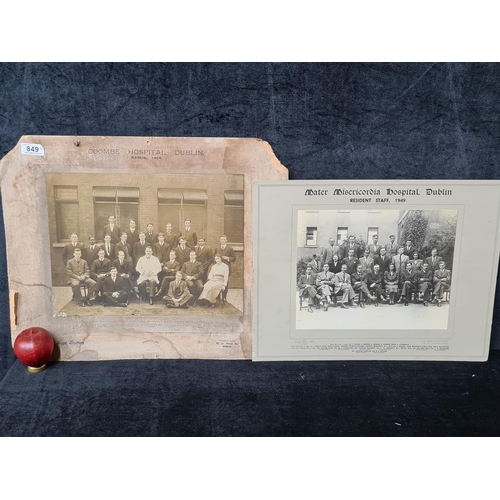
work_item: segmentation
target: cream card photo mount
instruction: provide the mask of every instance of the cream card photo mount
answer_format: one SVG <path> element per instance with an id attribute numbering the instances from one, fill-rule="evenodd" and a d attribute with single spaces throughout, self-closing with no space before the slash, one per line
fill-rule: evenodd
<path id="1" fill-rule="evenodd" d="M 252 327 L 252 183 L 256 180 L 287 180 L 288 172 L 276 158 L 269 144 L 259 139 L 220 138 L 39 136 L 23 136 L 15 147 L 0 162 L 1 187 L 5 226 L 11 317 L 12 343 L 23 329 L 34 327 L 46 328 L 54 338 L 56 346 L 52 360 L 64 361 L 154 358 L 250 359 L 251 355 Z"/>
<path id="2" fill-rule="evenodd" d="M 320 181 L 256 182 L 254 188 L 254 326 L 253 359 L 258 361 L 287 360 L 447 360 L 484 361 L 488 358 L 500 246 L 499 239 L 500 182 L 495 180 L 474 181 L 438 180 L 334 180 Z"/>

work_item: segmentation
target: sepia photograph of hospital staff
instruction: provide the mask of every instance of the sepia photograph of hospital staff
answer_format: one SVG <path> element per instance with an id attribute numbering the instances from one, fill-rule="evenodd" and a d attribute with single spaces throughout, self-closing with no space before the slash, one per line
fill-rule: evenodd
<path id="1" fill-rule="evenodd" d="M 243 258 L 244 254 L 243 219 L 243 175 L 101 174 L 65 174 L 46 174 L 46 180 L 54 312 L 72 315 L 241 315 L 243 310 Z"/>
<path id="2" fill-rule="evenodd" d="M 320 311 L 327 312 L 333 308 L 352 309 L 384 308 L 385 314 L 403 318 L 407 315 L 417 322 L 425 323 L 425 310 L 435 308 L 446 308 L 450 301 L 457 220 L 457 210 L 304 210 L 298 212 L 297 243 L 297 270 L 296 279 L 297 314 L 312 315 Z M 429 314 L 442 316 L 444 311 Z M 423 308 L 417 311 L 412 308 Z"/>

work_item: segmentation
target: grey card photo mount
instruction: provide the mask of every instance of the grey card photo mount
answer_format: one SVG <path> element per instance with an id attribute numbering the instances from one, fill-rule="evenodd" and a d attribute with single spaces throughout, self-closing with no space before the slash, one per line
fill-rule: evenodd
<path id="1" fill-rule="evenodd" d="M 289 172 L 279 162 L 268 143 L 259 139 L 218 138 L 41 136 L 23 136 L 13 150 L 1 160 L 0 171 L 7 251 L 12 343 L 22 330 L 36 326 L 48 329 L 57 345 L 52 359 L 74 361 L 83 360 L 159 358 L 247 359 L 251 357 L 252 327 L 252 183 L 257 180 L 286 180 Z"/>

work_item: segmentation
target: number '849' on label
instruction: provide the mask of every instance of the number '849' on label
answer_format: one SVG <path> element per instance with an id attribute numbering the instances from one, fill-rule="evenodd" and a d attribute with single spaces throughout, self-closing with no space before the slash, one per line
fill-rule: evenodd
<path id="1" fill-rule="evenodd" d="M 44 148 L 43 146 L 39 144 L 25 143 L 21 143 L 21 154 L 40 156 L 44 156 Z"/>

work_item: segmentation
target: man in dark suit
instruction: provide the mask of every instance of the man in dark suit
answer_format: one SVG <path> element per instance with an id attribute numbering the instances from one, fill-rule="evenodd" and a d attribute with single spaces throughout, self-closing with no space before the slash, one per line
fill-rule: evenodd
<path id="1" fill-rule="evenodd" d="M 405 245 L 403 253 L 409 257 L 409 259 L 412 259 L 413 258 L 413 254 L 416 250 L 416 249 L 413 245 L 411 240 L 407 240 Z"/>
<path id="2" fill-rule="evenodd" d="M 356 270 L 356 272 L 351 275 L 351 285 L 353 288 L 353 290 L 359 294 L 359 304 L 361 308 L 365 308 L 365 299 L 369 298 L 374 300 L 377 297 L 372 296 L 366 285 L 366 275 L 363 271 L 362 265 L 358 263 Z"/>
<path id="3" fill-rule="evenodd" d="M 372 271 L 368 272 L 366 277 L 367 287 L 375 298 L 375 306 L 377 306 L 380 299 L 384 302 L 388 301 L 383 294 L 383 275 L 380 271 L 380 266 L 377 264 L 375 264 Z"/>
<path id="4" fill-rule="evenodd" d="M 190 259 L 182 265 L 182 270 L 183 276 L 188 286 L 189 291 L 194 298 L 193 307 L 196 306 L 196 301 L 200 294 L 203 289 L 203 282 L 200 280 L 203 276 L 203 267 L 201 263 L 196 260 L 196 251 L 191 249 L 190 254 Z"/>
<path id="5" fill-rule="evenodd" d="M 111 235 L 107 234 L 109 235 L 105 235 L 104 240 L 102 247 L 105 253 L 104 256 L 105 258 L 111 261 L 114 260 L 115 256 L 115 246 L 111 241 Z"/>
<path id="6" fill-rule="evenodd" d="M 396 256 L 398 253 L 399 246 L 395 241 L 395 235 L 390 235 L 390 243 L 386 244 L 385 248 L 388 256 L 392 259 L 392 257 Z"/>
<path id="7" fill-rule="evenodd" d="M 170 247 L 168 243 L 165 243 L 164 233 L 159 232 L 157 238 L 158 242 L 154 244 L 153 249 L 153 255 L 157 257 L 160 261 L 162 263 L 169 259 Z"/>
<path id="8" fill-rule="evenodd" d="M 148 245 L 145 239 L 145 233 L 140 231 L 139 236 L 139 241 L 135 243 L 135 244 L 133 248 L 133 267 L 135 268 L 139 259 L 143 256 L 145 255 L 146 249 Z"/>
<path id="9" fill-rule="evenodd" d="M 75 248 L 79 248 L 83 252 L 84 245 L 78 241 L 78 237 L 76 233 L 72 233 L 70 237 L 71 242 L 66 245 L 63 249 L 62 256 L 64 264 L 65 265 L 67 264 L 68 260 L 73 258 Z"/>
<path id="10" fill-rule="evenodd" d="M 172 227 L 172 225 L 169 221 L 166 225 L 165 236 L 165 243 L 169 244 L 171 250 L 176 248 L 178 245 L 179 240 L 178 235 L 173 232 Z"/>
<path id="11" fill-rule="evenodd" d="M 217 254 L 221 256 L 221 261 L 228 266 L 229 270 L 229 279 L 231 275 L 231 264 L 236 261 L 236 256 L 233 247 L 227 244 L 227 236 L 223 234 L 220 238 L 220 243 L 219 247 L 215 249 L 214 255 Z M 222 299 L 226 300 L 230 282 L 228 281 L 227 287 L 223 290 L 222 295 Z M 210 270 L 211 265 L 208 269 Z"/>
<path id="12" fill-rule="evenodd" d="M 113 215 L 109 215 L 108 220 L 108 225 L 105 226 L 103 231 L 102 240 L 104 241 L 106 235 L 110 235 L 111 237 L 111 243 L 115 244 L 120 240 L 120 236 L 121 232 L 119 227 L 116 224 L 115 216 Z"/>
<path id="13" fill-rule="evenodd" d="M 68 283 L 71 285 L 74 296 L 79 306 L 91 305 L 90 298 L 94 296 L 96 282 L 90 278 L 90 271 L 87 262 L 82 257 L 82 253 L 81 248 L 75 248 L 73 259 L 68 260 L 66 267 L 68 279 Z M 88 286 L 89 290 L 87 298 L 84 300 L 81 294 L 80 286 L 82 283 Z"/>
<path id="14" fill-rule="evenodd" d="M 419 272 L 418 283 L 418 290 L 423 296 L 423 305 L 427 307 L 430 297 L 430 293 L 432 290 L 433 273 L 429 266 L 427 262 L 424 262 Z"/>
<path id="15" fill-rule="evenodd" d="M 354 235 L 349 235 L 349 240 L 345 248 L 343 253 L 344 259 L 348 257 L 350 249 L 351 250 L 353 251 L 353 255 L 357 260 L 359 257 L 359 248 L 360 248 L 358 244 L 356 244 Z"/>
<path id="16" fill-rule="evenodd" d="M 388 272 L 389 264 L 391 263 L 391 259 L 387 254 L 385 247 L 381 247 L 380 250 L 380 255 L 375 257 L 374 262 L 374 264 L 376 264 L 380 266 L 380 272 L 381 272 L 383 276 L 387 270 Z"/>
<path id="17" fill-rule="evenodd" d="M 311 266 L 312 270 L 313 273 L 316 274 L 322 271 L 322 265 L 320 257 L 318 254 L 313 254 L 312 260 L 307 264 Z"/>
<path id="18" fill-rule="evenodd" d="M 433 274 L 439 267 L 439 262 L 443 260 L 442 259 L 441 257 L 437 255 L 437 250 L 438 249 L 434 248 L 431 251 L 431 256 L 426 258 L 425 261 L 428 265 Z"/>
<path id="19" fill-rule="evenodd" d="M 182 280 L 182 274 L 179 270 L 176 274 L 175 279 L 170 283 L 167 295 L 163 297 L 163 301 L 168 307 L 175 308 L 181 308 L 179 307 L 187 308 L 189 303 L 193 298 L 188 289 L 186 282 Z"/>
<path id="20" fill-rule="evenodd" d="M 321 255 L 321 268 L 323 270 L 324 264 L 328 264 L 330 269 L 331 264 L 333 260 L 333 255 L 337 254 L 340 258 L 342 254 L 340 246 L 336 244 L 334 237 L 329 239 L 329 244 L 323 251 Z"/>
<path id="21" fill-rule="evenodd" d="M 90 272 L 90 276 L 96 283 L 95 287 L 96 297 L 102 293 L 102 287 L 104 280 L 109 274 L 111 266 L 111 261 L 104 257 L 104 249 L 101 248 L 98 253 L 98 257 L 92 264 Z"/>
<path id="22" fill-rule="evenodd" d="M 123 250 L 118 250 L 118 258 L 112 262 L 112 266 L 116 268 L 118 275 L 124 280 L 125 284 L 125 289 L 130 296 L 135 294 L 132 281 L 133 271 L 133 266 L 131 258 L 126 258 Z"/>
<path id="23" fill-rule="evenodd" d="M 147 229 L 145 233 L 145 237 L 147 244 L 153 248 L 155 243 L 158 242 L 157 235 L 154 231 L 154 227 L 152 223 L 148 223 L 147 225 Z"/>
<path id="24" fill-rule="evenodd" d="M 83 249 L 82 253 L 82 257 L 86 260 L 88 264 L 90 269 L 94 260 L 98 258 L 98 252 L 101 247 L 100 246 L 96 244 L 96 241 L 94 236 L 90 236 L 89 239 L 89 243 L 88 247 Z"/>
<path id="25" fill-rule="evenodd" d="M 335 275 L 334 282 L 334 294 L 336 295 L 341 292 L 342 292 L 341 308 L 348 308 L 346 304 L 353 305 L 353 301 L 355 294 L 351 284 L 351 278 L 347 271 L 347 264 L 343 262 L 342 266 L 341 271 Z"/>
<path id="26" fill-rule="evenodd" d="M 308 299 L 308 312 L 313 313 L 314 300 L 317 294 L 316 287 L 316 275 L 312 274 L 312 269 L 309 265 L 306 270 L 306 274 L 299 277 L 299 292 L 300 296 Z"/>
<path id="27" fill-rule="evenodd" d="M 372 271 L 373 269 L 374 264 L 374 260 L 370 255 L 370 251 L 368 247 L 364 249 L 364 256 L 359 259 L 359 264 L 361 264 L 363 269 L 363 273 L 368 273 Z"/>
<path id="28" fill-rule="evenodd" d="M 348 253 L 347 257 L 343 259 L 343 264 L 345 263 L 347 267 L 347 273 L 350 274 L 354 273 L 356 270 L 357 266 L 359 262 L 358 258 L 355 257 L 355 250 L 351 247 L 348 252 Z"/>
<path id="29" fill-rule="evenodd" d="M 116 267 L 110 267 L 110 275 L 105 278 L 102 287 L 103 306 L 107 307 L 110 306 L 127 307 L 128 294 L 125 289 L 125 280 L 119 276 Z"/>
<path id="30" fill-rule="evenodd" d="M 403 285 L 400 300 L 399 298 L 398 303 L 404 302 L 406 307 L 411 299 L 412 293 L 416 291 L 418 286 L 419 275 L 418 271 L 414 269 L 411 263 L 407 260 L 406 266 L 402 273 L 402 279 L 401 281 Z"/>
<path id="31" fill-rule="evenodd" d="M 441 303 L 444 292 L 450 290 L 451 280 L 451 271 L 447 269 L 445 263 L 442 259 L 439 263 L 439 267 L 434 273 L 433 281 L 434 285 L 434 298 L 433 302 L 437 302 L 437 306 L 441 308 Z"/>
<path id="32" fill-rule="evenodd" d="M 186 240 L 182 235 L 179 239 L 179 244 L 177 248 L 175 249 L 176 255 L 176 260 L 180 263 L 181 267 L 185 262 L 189 260 L 189 254 L 191 250 L 186 244 Z"/>
<path id="33" fill-rule="evenodd" d="M 127 242 L 130 246 L 130 249 L 132 253 L 135 245 L 139 240 L 139 231 L 136 226 L 136 221 L 132 219 L 129 222 L 129 228 L 126 232 L 127 236 Z"/>
<path id="34" fill-rule="evenodd" d="M 127 242 L 128 238 L 127 234 L 126 232 L 122 232 L 120 236 L 120 242 L 118 242 L 115 246 L 114 251 L 115 249 L 115 257 L 117 257 L 119 252 L 119 251 L 123 251 L 124 255 L 127 259 L 131 258 L 131 247 L 129 243 Z"/>
<path id="35" fill-rule="evenodd" d="M 186 219 L 184 223 L 184 229 L 181 233 L 181 237 L 182 235 L 184 237 L 186 241 L 186 245 L 191 248 L 194 249 L 197 244 L 197 237 L 196 232 L 193 231 L 191 227 L 191 221 L 190 219 Z"/>
<path id="36" fill-rule="evenodd" d="M 162 270 L 164 277 L 161 282 L 161 286 L 156 295 L 157 297 L 166 295 L 168 291 L 170 283 L 175 280 L 176 273 L 181 270 L 181 265 L 176 259 L 176 253 L 174 250 L 170 250 L 169 260 L 162 263 Z"/>
<path id="37" fill-rule="evenodd" d="M 195 248 L 196 254 L 196 260 L 202 264 L 203 270 L 203 276 L 202 281 L 205 283 L 207 279 L 208 269 L 210 265 L 214 262 L 214 255 L 212 250 L 210 246 L 206 245 L 204 236 L 198 239 L 198 244 Z"/>

